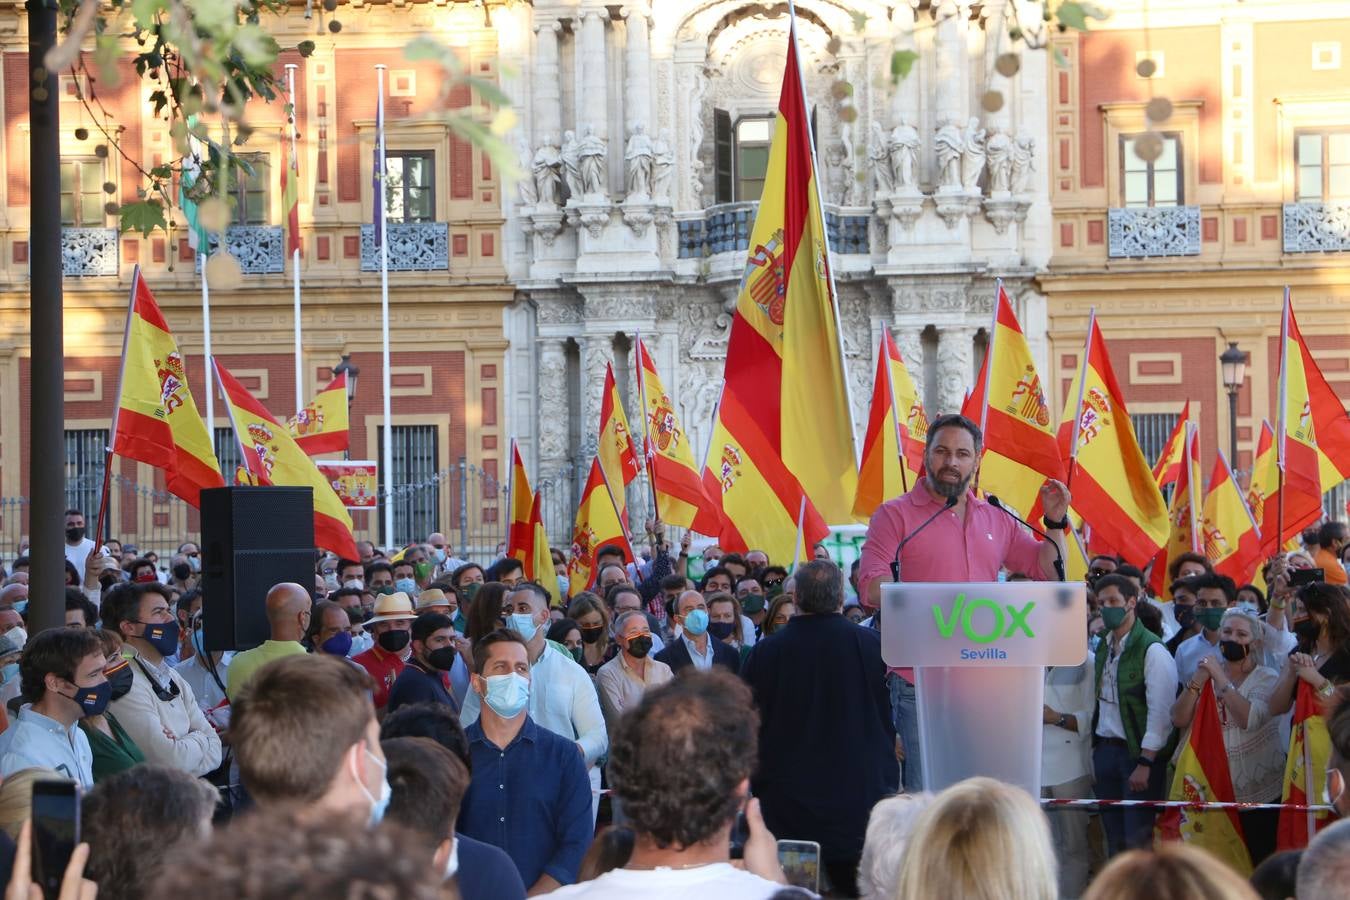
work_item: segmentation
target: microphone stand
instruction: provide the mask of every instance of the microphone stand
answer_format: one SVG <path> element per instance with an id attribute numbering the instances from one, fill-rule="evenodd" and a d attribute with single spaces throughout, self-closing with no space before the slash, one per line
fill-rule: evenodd
<path id="1" fill-rule="evenodd" d="M 1054 566 L 1060 582 L 1066 581 L 1065 565 L 1063 553 L 1058 543 L 1052 539 L 1050 535 L 1025 520 L 1008 508 L 995 496 L 987 493 L 986 499 L 989 504 L 1024 525 L 1038 535 L 1044 538 L 1055 548 L 1056 554 Z"/>
<path id="2" fill-rule="evenodd" d="M 950 495 L 942 507 L 902 540 L 897 547 L 891 567 L 894 582 L 900 582 L 900 555 L 906 544 L 920 533 L 942 514 L 951 509 L 959 502 L 959 497 Z"/>

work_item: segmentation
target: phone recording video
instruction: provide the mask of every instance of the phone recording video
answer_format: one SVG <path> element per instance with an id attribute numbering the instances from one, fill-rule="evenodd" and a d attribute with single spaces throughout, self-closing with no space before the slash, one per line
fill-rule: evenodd
<path id="1" fill-rule="evenodd" d="M 819 879 L 820 846 L 818 842 L 807 841 L 778 840 L 777 845 L 779 861 L 789 884 L 818 894 L 820 890 Z"/>
<path id="2" fill-rule="evenodd" d="M 81 794 L 80 785 L 74 780 L 35 780 L 32 795 L 32 880 L 42 888 L 44 899 L 55 900 L 59 896 L 61 882 L 70 858 L 80 841 L 80 812 Z"/>
<path id="3" fill-rule="evenodd" d="M 1310 583 L 1321 582 L 1325 581 L 1324 569 L 1320 568 L 1310 568 L 1290 571 L 1288 584 L 1292 587 L 1299 587 Z"/>

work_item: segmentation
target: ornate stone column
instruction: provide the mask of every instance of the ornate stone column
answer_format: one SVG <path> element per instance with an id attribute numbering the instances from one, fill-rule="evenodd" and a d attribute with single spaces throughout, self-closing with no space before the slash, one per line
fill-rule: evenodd
<path id="1" fill-rule="evenodd" d="M 535 60 L 532 84 L 533 94 L 534 143 L 536 147 L 549 135 L 556 141 L 561 142 L 561 102 L 558 39 L 562 24 L 555 20 L 538 22 L 534 27 L 536 35 Z"/>
<path id="2" fill-rule="evenodd" d="M 973 340 L 976 329 L 967 325 L 941 328 L 939 335 L 938 372 L 938 389 L 939 411 L 929 413 L 930 421 L 937 414 L 960 411 L 966 390 L 974 381 L 973 366 L 974 349 Z"/>
<path id="3" fill-rule="evenodd" d="M 577 48 L 581 58 L 581 83 L 577 99 L 577 117 L 576 130 L 579 137 L 583 134 L 586 125 L 594 125 L 596 135 L 608 139 L 608 75 L 607 71 L 605 22 L 608 14 L 604 8 L 588 8 L 580 11 L 580 28 Z"/>
<path id="4" fill-rule="evenodd" d="M 922 398 L 924 394 L 924 369 L 923 350 L 920 327 L 911 326 L 897 326 L 892 328 L 892 333 L 902 357 L 905 366 L 915 386 L 917 397 Z M 928 411 L 931 420 L 933 411 Z"/>
<path id="5" fill-rule="evenodd" d="M 936 5 L 934 100 L 937 124 L 941 126 L 943 119 L 950 119 L 963 126 L 967 111 L 966 95 L 967 71 L 965 36 L 969 6 L 968 0 L 940 0 Z"/>
<path id="6" fill-rule="evenodd" d="M 651 64 L 648 10 L 646 2 L 636 2 L 624 8 L 627 33 L 625 56 L 626 91 L 625 102 L 629 105 L 626 119 L 629 130 L 641 122 L 651 136 L 655 136 L 651 111 Z"/>
<path id="7" fill-rule="evenodd" d="M 611 361 L 613 334 L 584 335 L 578 339 L 581 352 L 581 371 L 580 376 L 582 405 L 581 412 L 581 444 L 586 453 L 594 452 L 599 424 L 601 402 L 603 391 L 605 367 Z"/>
<path id="8" fill-rule="evenodd" d="M 538 443 L 540 477 L 546 477 L 562 469 L 567 464 L 569 445 L 569 427 L 571 416 L 568 399 L 565 339 L 560 337 L 540 337 L 538 341 L 539 357 L 536 388 L 539 402 Z"/>

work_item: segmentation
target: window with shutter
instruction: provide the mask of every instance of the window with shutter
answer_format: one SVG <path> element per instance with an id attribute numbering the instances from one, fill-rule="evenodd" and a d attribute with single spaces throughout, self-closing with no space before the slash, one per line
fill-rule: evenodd
<path id="1" fill-rule="evenodd" d="M 717 203 L 727 203 L 733 201 L 733 174 L 734 140 L 730 113 L 724 110 L 714 109 L 715 176 L 715 199 Z"/>

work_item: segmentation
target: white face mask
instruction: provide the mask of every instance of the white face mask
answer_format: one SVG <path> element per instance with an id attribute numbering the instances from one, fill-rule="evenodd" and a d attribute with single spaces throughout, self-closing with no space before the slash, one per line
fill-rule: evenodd
<path id="1" fill-rule="evenodd" d="M 16 644 L 20 648 L 26 647 L 28 639 L 28 632 L 21 626 L 16 626 L 3 635 Z"/>
<path id="2" fill-rule="evenodd" d="M 448 881 L 456 875 L 458 870 L 458 840 L 452 838 L 452 845 L 450 854 L 447 860 L 443 881 Z"/>
<path id="3" fill-rule="evenodd" d="M 342 583 L 342 587 L 348 589 L 353 589 L 362 590 L 364 587 L 364 583 L 362 579 L 349 579 Z"/>
<path id="4" fill-rule="evenodd" d="M 348 653 L 348 657 L 354 657 L 370 649 L 374 646 L 374 638 L 367 632 L 363 632 L 353 638 L 352 646 Z"/>

